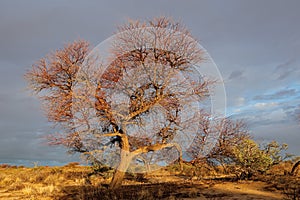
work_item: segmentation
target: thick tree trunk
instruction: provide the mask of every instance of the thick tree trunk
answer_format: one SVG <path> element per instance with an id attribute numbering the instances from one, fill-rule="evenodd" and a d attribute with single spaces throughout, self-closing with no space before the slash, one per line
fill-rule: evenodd
<path id="1" fill-rule="evenodd" d="M 116 170 L 114 174 L 111 182 L 110 183 L 109 188 L 114 189 L 120 187 L 124 178 L 126 172 L 122 171 Z"/>
<path id="2" fill-rule="evenodd" d="M 124 177 L 132 159 L 132 155 L 128 152 L 122 151 L 121 153 L 121 157 L 119 165 L 115 171 L 115 172 L 109 186 L 109 188 L 114 189 L 120 187 L 124 178 Z"/>

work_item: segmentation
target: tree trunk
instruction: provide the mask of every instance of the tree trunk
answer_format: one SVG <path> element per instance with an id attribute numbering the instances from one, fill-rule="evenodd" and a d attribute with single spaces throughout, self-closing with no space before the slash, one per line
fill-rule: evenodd
<path id="1" fill-rule="evenodd" d="M 291 175 L 294 175 L 295 172 L 297 167 L 300 165 L 300 160 L 296 162 L 293 167 L 291 171 Z"/>
<path id="2" fill-rule="evenodd" d="M 116 170 L 114 174 L 111 182 L 110 183 L 109 188 L 114 189 L 120 187 L 124 178 L 125 174 L 125 172 L 123 171 Z"/>
<path id="3" fill-rule="evenodd" d="M 114 189 L 120 187 L 124 178 L 126 172 L 129 166 L 132 159 L 132 155 L 128 152 L 122 151 L 121 153 L 121 157 L 119 165 L 115 171 L 115 172 L 109 186 L 109 188 Z"/>

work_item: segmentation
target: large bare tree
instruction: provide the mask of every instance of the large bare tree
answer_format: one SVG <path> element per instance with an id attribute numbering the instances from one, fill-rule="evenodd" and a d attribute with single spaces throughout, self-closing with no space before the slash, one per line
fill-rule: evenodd
<path id="1" fill-rule="evenodd" d="M 211 109 L 207 104 L 210 93 L 210 89 L 216 81 L 199 74 L 197 67 L 208 59 L 203 51 L 187 29 L 179 23 L 163 17 L 144 22 L 136 21 L 131 21 L 120 27 L 109 47 L 108 55 L 102 52 L 91 51 L 89 45 L 86 41 L 76 41 L 42 59 L 32 66 L 31 70 L 26 73 L 26 77 L 32 89 L 40 95 L 49 120 L 60 126 L 62 131 L 58 134 L 51 136 L 51 144 L 63 144 L 73 151 L 80 152 L 116 169 L 110 185 L 112 189 L 120 186 L 126 171 L 131 170 L 149 170 L 149 166 L 155 167 L 162 166 L 183 158 L 183 152 L 192 149 L 202 150 L 198 147 L 205 143 L 194 142 L 207 133 L 200 128 L 202 123 L 210 123 L 211 118 L 205 113 Z M 203 116 L 207 117 L 205 122 Z"/>

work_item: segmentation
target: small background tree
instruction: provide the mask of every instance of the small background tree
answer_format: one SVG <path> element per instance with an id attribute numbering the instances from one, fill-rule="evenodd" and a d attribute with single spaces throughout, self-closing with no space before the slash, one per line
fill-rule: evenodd
<path id="1" fill-rule="evenodd" d="M 259 146 L 254 140 L 250 139 L 244 139 L 237 145 L 232 148 L 233 155 L 232 159 L 237 167 L 240 168 L 241 177 L 238 178 L 249 178 L 256 173 L 264 173 L 268 170 L 273 166 L 279 164 L 285 160 L 293 156 L 289 154 L 284 155 L 284 151 L 289 147 L 285 144 L 280 145 L 278 142 L 274 141 L 271 142 L 262 147 Z"/>
<path id="2" fill-rule="evenodd" d="M 267 170 L 272 163 L 272 158 L 265 151 L 261 150 L 256 142 L 250 139 L 245 139 L 239 144 L 231 149 L 233 150 L 234 160 L 235 164 L 241 168 L 241 176 L 243 176 L 239 178 L 249 178 L 256 172 L 261 171 L 263 172 Z"/>

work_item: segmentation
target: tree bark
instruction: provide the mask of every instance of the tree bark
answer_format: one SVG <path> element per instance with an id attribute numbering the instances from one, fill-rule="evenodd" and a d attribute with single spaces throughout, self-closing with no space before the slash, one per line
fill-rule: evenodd
<path id="1" fill-rule="evenodd" d="M 297 167 L 300 165 L 300 160 L 296 162 L 293 167 L 291 171 L 291 175 L 294 175 L 295 172 Z"/>
<path id="2" fill-rule="evenodd" d="M 125 172 L 117 170 L 116 170 L 114 174 L 111 182 L 110 183 L 109 188 L 114 189 L 120 187 L 124 178 L 125 174 Z"/>
<path id="3" fill-rule="evenodd" d="M 132 160 L 133 156 L 133 155 L 130 151 L 130 145 L 128 141 L 128 136 L 127 138 L 126 134 L 120 134 L 121 140 L 120 145 L 121 149 L 120 156 L 120 161 L 119 165 L 115 171 L 111 182 L 109 188 L 114 189 L 120 187 L 124 178 L 126 172 Z"/>
<path id="4" fill-rule="evenodd" d="M 121 186 L 123 180 L 127 170 L 131 162 L 132 158 L 132 156 L 130 152 L 121 151 L 121 157 L 119 165 L 115 171 L 112 179 L 110 183 L 109 188 L 113 189 L 118 188 Z"/>

